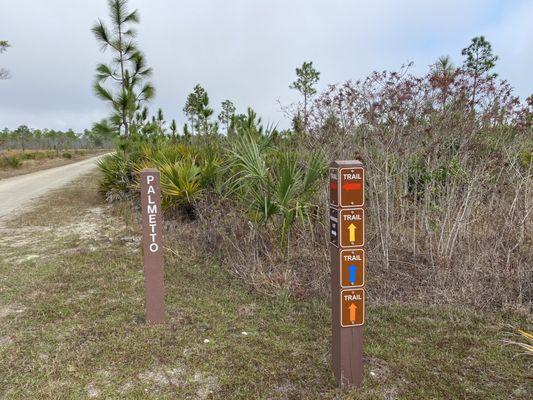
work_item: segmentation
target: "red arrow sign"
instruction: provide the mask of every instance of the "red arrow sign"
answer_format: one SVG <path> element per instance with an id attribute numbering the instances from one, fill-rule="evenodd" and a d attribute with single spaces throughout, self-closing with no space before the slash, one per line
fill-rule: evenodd
<path id="1" fill-rule="evenodd" d="M 343 190 L 348 191 L 357 190 L 361 190 L 362 186 L 361 183 L 357 182 L 352 182 L 354 183 L 347 183 L 343 185 Z"/>
<path id="2" fill-rule="evenodd" d="M 333 181 L 330 183 L 330 187 L 332 190 L 336 190 L 337 188 L 337 181 Z"/>

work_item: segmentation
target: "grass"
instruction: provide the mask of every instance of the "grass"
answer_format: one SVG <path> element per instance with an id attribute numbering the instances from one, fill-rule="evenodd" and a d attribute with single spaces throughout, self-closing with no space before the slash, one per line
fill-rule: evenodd
<path id="1" fill-rule="evenodd" d="M 268 297 L 249 291 L 245 285 L 205 258 L 192 257 L 186 243 L 174 245 L 166 253 L 166 273 L 168 324 L 151 328 L 144 323 L 142 261 L 134 215 L 126 204 L 114 209 L 102 205 L 96 193 L 96 174 L 41 200 L 35 208 L 5 223 L 1 230 L 0 255 L 0 399 L 44 398 L 214 399 L 528 399 L 532 389 L 531 371 L 526 358 L 515 356 L 517 350 L 500 342 L 515 327 L 531 328 L 531 316 L 445 307 L 427 307 L 399 299 L 398 304 L 376 304 L 369 298 L 365 334 L 365 376 L 362 389 L 336 389 L 329 367 L 329 307 L 326 299 L 295 300 L 283 295 Z"/>

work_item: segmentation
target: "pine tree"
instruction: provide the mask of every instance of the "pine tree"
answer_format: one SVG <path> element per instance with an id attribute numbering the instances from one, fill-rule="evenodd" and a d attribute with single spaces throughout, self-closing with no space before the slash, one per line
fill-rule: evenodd
<path id="1" fill-rule="evenodd" d="M 108 0 L 109 12 L 111 25 L 108 27 L 98 20 L 91 30 L 104 51 L 108 49 L 112 52 L 112 62 L 108 64 L 99 64 L 96 69 L 96 79 L 93 87 L 96 96 L 112 105 L 113 113 L 110 119 L 111 123 L 124 133 L 125 138 L 130 135 L 131 125 L 134 120 L 135 112 L 140 109 L 142 103 L 148 101 L 155 96 L 155 88 L 146 80 L 152 75 L 152 69 L 147 66 L 143 55 L 136 45 L 135 40 L 137 34 L 133 26 L 139 23 L 139 15 L 137 11 L 129 12 L 127 8 L 127 0 Z M 108 89 L 103 86 L 105 82 L 110 82 Z"/>
<path id="2" fill-rule="evenodd" d="M 471 104 L 473 109 L 475 107 L 476 99 L 476 93 L 480 78 L 484 76 L 491 79 L 498 75 L 494 73 L 489 73 L 489 71 L 495 67 L 498 57 L 493 53 L 491 44 L 482 36 L 473 38 L 470 45 L 462 50 L 462 55 L 466 57 L 464 64 L 465 69 L 471 72 L 473 80 Z"/>
<path id="3" fill-rule="evenodd" d="M 319 82 L 320 73 L 313 67 L 312 62 L 304 62 L 301 68 L 296 68 L 297 80 L 292 83 L 289 87 L 297 90 L 302 94 L 304 98 L 303 111 L 303 122 L 305 131 L 307 132 L 308 124 L 308 103 L 310 99 L 316 93 L 315 84 Z"/>
<path id="4" fill-rule="evenodd" d="M 229 127 L 232 120 L 235 114 L 236 109 L 233 103 L 229 100 L 226 100 L 222 102 L 221 107 L 222 105 L 222 110 L 218 116 L 218 119 L 220 122 L 225 128 L 226 132 L 229 130 Z"/>

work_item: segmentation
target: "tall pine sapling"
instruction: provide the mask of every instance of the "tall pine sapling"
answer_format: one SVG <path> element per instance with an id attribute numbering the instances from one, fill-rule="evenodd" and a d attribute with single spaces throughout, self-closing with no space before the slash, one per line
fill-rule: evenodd
<path id="1" fill-rule="evenodd" d="M 473 38 L 470 45 L 462 50 L 462 55 L 466 57 L 464 64 L 464 68 L 471 73 L 473 80 L 471 103 L 472 110 L 475 107 L 477 91 L 480 78 L 484 76 L 491 79 L 497 76 L 497 74 L 488 72 L 495 67 L 498 56 L 493 53 L 491 44 L 482 36 Z"/>
<path id="2" fill-rule="evenodd" d="M 222 102 L 222 110 L 218 116 L 218 119 L 225 129 L 227 133 L 228 132 L 231 122 L 235 114 L 236 108 L 233 103 L 229 100 L 226 100 Z"/>
<path id="3" fill-rule="evenodd" d="M 118 130 L 123 132 L 125 137 L 129 137 L 132 129 L 136 130 L 134 118 L 135 112 L 140 109 L 142 103 L 148 101 L 154 97 L 155 89 L 147 79 L 152 75 L 152 69 L 147 66 L 143 55 L 135 42 L 137 34 L 133 26 L 139 23 L 139 15 L 137 11 L 129 12 L 127 8 L 127 0 L 108 0 L 110 23 L 109 27 L 103 24 L 99 19 L 91 30 L 104 51 L 108 49 L 112 52 L 112 61 L 108 64 L 99 64 L 96 69 L 96 78 L 93 86 L 95 94 L 101 99 L 111 104 L 113 111 L 110 121 Z M 109 87 L 104 87 L 105 82 L 110 82 Z"/>
<path id="4" fill-rule="evenodd" d="M 289 87 L 297 90 L 302 94 L 304 98 L 303 111 L 303 119 L 304 129 L 307 133 L 308 123 L 308 103 L 310 99 L 316 92 L 315 85 L 319 82 L 320 73 L 313 67 L 312 62 L 304 62 L 301 68 L 296 68 L 297 80 L 292 83 Z"/>

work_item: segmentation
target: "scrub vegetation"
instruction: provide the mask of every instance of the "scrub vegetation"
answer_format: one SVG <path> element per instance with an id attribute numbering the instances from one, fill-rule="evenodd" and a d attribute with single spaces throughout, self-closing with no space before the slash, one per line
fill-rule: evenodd
<path id="1" fill-rule="evenodd" d="M 24 152 L 17 150 L 5 150 L 0 152 L 0 179 L 2 179 L 30 173 L 71 163 L 109 151 L 104 149 L 94 148 L 90 149 L 64 149 L 59 154 L 55 151 L 51 150 L 28 150 Z"/>
<path id="2" fill-rule="evenodd" d="M 271 296 L 248 290 L 248 286 L 212 260 L 192 253 L 185 240 L 166 235 L 165 281 L 168 324 L 148 327 L 144 321 L 144 294 L 140 234 L 135 207 L 126 202 L 104 205 L 97 191 L 99 175 L 93 174 L 52 193 L 35 204 L 33 209 L 2 223 L 0 249 L 0 397 L 7 399 L 230 399 L 361 399 L 529 399 L 531 391 L 529 360 L 517 353 L 518 346 L 505 344 L 505 340 L 520 341 L 512 334 L 513 326 L 531 326 L 531 319 L 522 314 L 498 310 L 473 310 L 461 306 L 382 303 L 370 298 L 365 336 L 365 374 L 362 388 L 337 389 L 330 368 L 330 310 L 327 298 L 320 296 L 296 299 L 283 293 Z M 194 222 L 178 224 L 183 238 Z"/>
<path id="3" fill-rule="evenodd" d="M 206 91 L 196 85 L 184 108 L 191 121 L 181 130 L 167 128 L 162 113 L 119 139 L 116 153 L 101 162 L 102 178 L 100 189 L 107 201 L 123 200 L 138 202 L 138 173 L 145 166 L 161 170 L 166 219 L 176 225 L 188 223 L 186 245 L 208 255 L 260 292 L 276 295 L 281 291 L 296 296 L 327 295 L 329 289 L 326 180 L 327 162 L 336 159 L 360 159 L 367 165 L 366 200 L 368 220 L 368 291 L 373 299 L 388 302 L 406 298 L 431 304 L 460 304 L 483 308 L 531 310 L 533 294 L 533 247 L 532 190 L 533 186 L 532 135 L 533 96 L 524 103 L 513 95 L 512 87 L 492 72 L 496 58 L 485 38 L 475 38 L 464 51 L 465 63 L 455 68 L 448 57 L 441 57 L 424 76 L 411 75 L 409 65 L 397 72 L 376 72 L 362 80 L 330 86 L 318 94 L 313 90 L 319 75 L 310 62 L 297 69 L 298 88 L 305 88 L 305 101 L 286 110 L 293 113 L 293 129 L 279 130 L 264 124 L 250 107 L 245 114 L 228 113 L 226 109 L 218 118 L 225 123 L 225 131 L 214 120 Z"/>

